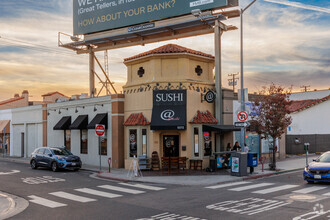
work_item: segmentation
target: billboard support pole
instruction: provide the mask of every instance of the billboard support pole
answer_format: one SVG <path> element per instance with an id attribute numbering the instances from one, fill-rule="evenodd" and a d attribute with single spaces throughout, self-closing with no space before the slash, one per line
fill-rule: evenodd
<path id="1" fill-rule="evenodd" d="M 94 77 L 95 69 L 95 62 L 94 60 L 95 54 L 90 46 L 89 51 L 90 49 L 89 56 L 89 73 L 90 95 L 91 98 L 95 96 L 95 75 Z"/>

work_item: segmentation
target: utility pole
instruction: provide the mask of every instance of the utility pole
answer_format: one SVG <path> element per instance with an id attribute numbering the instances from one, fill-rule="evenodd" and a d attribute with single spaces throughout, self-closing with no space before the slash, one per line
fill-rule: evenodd
<path id="1" fill-rule="evenodd" d="M 228 79 L 229 83 L 230 86 L 232 82 L 233 89 L 233 92 L 235 92 L 235 86 L 237 82 L 236 80 L 240 79 L 238 78 L 240 77 L 236 77 L 234 76 L 239 75 L 239 73 L 234 73 L 236 74 L 228 74 L 229 77 L 232 77 L 232 79 Z"/>
<path id="2" fill-rule="evenodd" d="M 245 100 L 244 93 L 243 68 L 243 14 L 252 4 L 256 2 L 256 0 L 253 0 L 252 2 L 243 9 L 243 7 L 240 11 L 240 64 L 241 74 L 240 78 L 241 84 L 241 101 L 240 99 L 241 105 L 241 111 L 245 111 Z M 241 133 L 240 142 L 241 146 L 244 147 L 246 129 L 242 127 L 241 129 Z"/>
<path id="3" fill-rule="evenodd" d="M 304 85 L 300 87 L 300 89 L 301 87 L 303 92 L 306 92 L 310 89 L 307 89 L 311 86 L 310 85 L 306 86 Z"/>

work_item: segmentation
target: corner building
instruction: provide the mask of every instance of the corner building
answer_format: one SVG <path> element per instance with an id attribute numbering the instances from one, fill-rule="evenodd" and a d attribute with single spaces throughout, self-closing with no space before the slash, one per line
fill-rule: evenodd
<path id="1" fill-rule="evenodd" d="M 125 59 L 124 63 L 127 67 L 127 82 L 123 89 L 125 96 L 125 109 L 124 114 L 125 138 L 125 168 L 129 169 L 131 161 L 135 156 L 146 155 L 149 159 L 155 150 L 158 154 L 159 158 L 173 156 L 187 157 L 189 159 L 197 159 L 203 161 L 203 169 L 209 165 L 209 157 L 214 150 L 214 138 L 210 133 L 204 134 L 202 128 L 204 124 L 218 124 L 214 116 L 214 103 L 209 103 L 203 100 L 203 94 L 209 91 L 215 91 L 214 74 L 213 75 L 214 63 L 214 56 L 172 44 L 169 44 L 150 51 Z"/>

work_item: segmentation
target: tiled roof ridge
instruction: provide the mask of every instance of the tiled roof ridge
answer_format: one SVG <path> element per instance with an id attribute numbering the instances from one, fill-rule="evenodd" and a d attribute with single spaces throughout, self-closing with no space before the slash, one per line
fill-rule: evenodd
<path id="1" fill-rule="evenodd" d="M 0 102 L 0 105 L 2 105 L 17 101 L 25 98 L 23 97 L 16 97 L 18 98 L 13 98 L 6 100 Z"/>
<path id="2" fill-rule="evenodd" d="M 133 126 L 140 125 L 145 126 L 143 125 L 148 125 L 150 124 L 143 114 L 144 113 L 132 113 L 127 119 L 124 123 L 125 126 Z"/>
<path id="3" fill-rule="evenodd" d="M 57 93 L 61 95 L 67 97 L 65 95 L 57 91 L 53 92 L 50 92 L 46 94 L 40 96 L 42 96 L 42 97 L 46 96 L 50 96 Z"/>
<path id="4" fill-rule="evenodd" d="M 316 99 L 300 100 L 293 100 L 289 106 L 288 105 L 288 109 L 291 113 L 301 111 L 311 107 L 317 104 L 319 104 L 323 102 L 328 100 L 330 97 L 330 95 L 329 95 L 325 97 L 320 99 Z"/>
<path id="5" fill-rule="evenodd" d="M 198 109 L 197 113 L 191 121 L 190 123 L 197 124 L 217 124 L 218 121 L 217 120 L 207 109 L 206 112 L 202 112 L 199 110 Z"/>
<path id="6" fill-rule="evenodd" d="M 131 60 L 154 54 L 169 54 L 186 53 L 202 56 L 214 59 L 214 56 L 210 54 L 208 54 L 198 51 L 187 48 L 176 44 L 168 44 L 163 46 L 144 52 L 131 57 L 127 58 L 124 59 L 125 62 Z"/>

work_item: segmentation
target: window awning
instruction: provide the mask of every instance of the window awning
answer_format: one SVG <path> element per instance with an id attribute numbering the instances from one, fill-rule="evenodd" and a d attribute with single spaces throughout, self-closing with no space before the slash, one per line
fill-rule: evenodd
<path id="1" fill-rule="evenodd" d="M 5 129 L 5 133 L 10 133 L 10 120 L 0 120 L 0 132 L 1 134 L 4 133 L 4 129 Z"/>
<path id="2" fill-rule="evenodd" d="M 53 129 L 56 130 L 68 130 L 70 125 L 71 125 L 71 116 L 65 116 L 61 118 L 59 122 L 55 125 Z"/>
<path id="3" fill-rule="evenodd" d="M 240 128 L 238 127 L 233 126 L 235 125 L 203 125 L 203 131 L 214 131 L 219 133 L 223 133 L 235 131 L 240 131 Z"/>
<path id="4" fill-rule="evenodd" d="M 152 130 L 185 130 L 186 128 L 186 111 L 185 106 L 179 105 L 177 106 L 154 106 L 152 112 L 152 118 L 150 128 Z"/>
<path id="5" fill-rule="evenodd" d="M 101 114 L 97 114 L 87 126 L 87 129 L 95 129 L 96 124 L 101 124 L 105 125 L 106 130 L 108 127 L 108 115 L 107 113 L 103 113 Z"/>
<path id="6" fill-rule="evenodd" d="M 88 115 L 79 115 L 75 120 L 69 127 L 69 129 L 79 129 L 77 130 L 87 129 L 88 121 Z"/>

